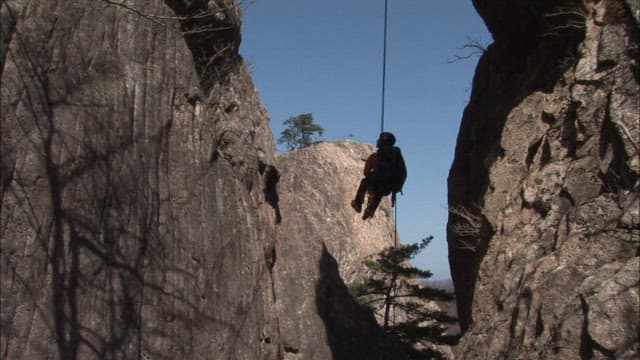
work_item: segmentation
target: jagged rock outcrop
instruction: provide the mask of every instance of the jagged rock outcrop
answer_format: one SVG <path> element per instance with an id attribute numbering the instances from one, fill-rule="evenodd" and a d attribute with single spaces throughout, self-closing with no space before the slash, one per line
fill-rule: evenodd
<path id="1" fill-rule="evenodd" d="M 384 199 L 374 217 L 366 221 L 361 220 L 362 215 L 355 212 L 350 205 L 363 174 L 364 161 L 374 150 L 370 145 L 349 141 L 317 142 L 309 147 L 284 153 L 277 157 L 276 164 L 282 175 L 278 186 L 281 194 L 282 212 L 286 215 L 281 227 L 288 230 L 286 236 L 300 237 L 299 232 L 306 232 L 320 242 L 325 242 L 327 249 L 337 260 L 341 277 L 349 283 L 362 279 L 363 273 L 362 259 L 378 252 L 383 248 L 394 244 L 393 211 L 387 198 Z M 278 238 L 282 239 L 284 234 L 279 234 Z"/>
<path id="2" fill-rule="evenodd" d="M 384 340 L 374 318 L 347 295 L 345 283 L 362 275 L 361 259 L 393 241 L 391 212 L 387 203 L 367 224 L 349 207 L 368 147 L 352 143 L 323 143 L 276 158 L 267 115 L 238 53 L 240 17 L 236 4 L 230 1 L 60 1 L 10 0 L 2 2 L 2 71 L 0 265 L 0 354 L 7 359 L 71 358 L 236 359 L 272 359 L 383 358 L 396 348 Z"/>
<path id="3" fill-rule="evenodd" d="M 637 1 L 510 1 L 474 0 L 474 4 L 496 40 L 483 55 L 476 71 L 471 98 L 463 117 L 454 158 L 449 177 L 449 216 L 448 233 L 450 263 L 464 335 L 456 351 L 460 358 L 556 358 L 636 358 L 640 352 L 639 327 L 639 248 L 640 244 L 639 189 L 639 44 L 638 37 L 639 5 Z"/>
<path id="4" fill-rule="evenodd" d="M 277 237 L 275 249 L 274 282 L 281 338 L 287 349 L 294 349 L 298 359 L 382 358 L 381 334 L 371 313 L 359 307 L 348 294 L 345 285 L 362 279 L 366 269 L 362 263 L 363 259 L 394 243 L 394 229 L 390 201 L 384 201 L 373 218 L 365 222 L 350 206 L 360 180 L 365 159 L 373 150 L 371 146 L 350 141 L 317 143 L 308 147 L 279 155 L 276 164 L 281 173 L 278 189 L 282 222 L 277 228 Z M 328 348 L 321 345 L 327 343 L 332 344 Z M 294 310 L 297 316 L 289 316 Z"/>

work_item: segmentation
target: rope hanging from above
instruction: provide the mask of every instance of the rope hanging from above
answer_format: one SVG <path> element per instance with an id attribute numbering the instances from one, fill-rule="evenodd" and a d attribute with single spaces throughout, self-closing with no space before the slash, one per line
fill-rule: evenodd
<path id="1" fill-rule="evenodd" d="M 398 244 L 398 235 L 397 225 L 398 209 L 397 202 L 394 207 L 394 247 L 397 248 Z"/>
<path id="2" fill-rule="evenodd" d="M 385 120 L 385 105 L 386 83 L 386 68 L 387 40 L 388 18 L 388 0 L 385 0 L 384 7 L 384 20 L 383 43 L 383 51 L 382 74 L 381 108 L 380 133 L 384 132 Z M 397 228 L 398 208 L 395 197 L 395 194 L 393 194 L 392 206 L 394 207 L 394 231 L 393 235 L 394 239 L 394 247 L 398 246 L 397 232 Z"/>
<path id="3" fill-rule="evenodd" d="M 388 0 L 385 0 L 384 17 L 384 23 L 383 46 L 383 53 L 382 76 L 382 83 L 381 106 L 381 119 L 380 132 L 382 133 L 384 130 L 385 105 L 386 76 L 386 63 L 387 41 L 387 34 L 388 12 Z"/>

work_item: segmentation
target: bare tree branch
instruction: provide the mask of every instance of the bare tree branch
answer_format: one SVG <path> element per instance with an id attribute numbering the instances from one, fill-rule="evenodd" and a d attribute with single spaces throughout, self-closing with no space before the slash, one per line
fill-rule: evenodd
<path id="1" fill-rule="evenodd" d="M 474 251 L 476 250 L 477 243 L 482 231 L 482 221 L 481 208 L 475 204 L 474 207 L 481 213 L 479 214 L 475 213 L 467 207 L 463 206 L 449 206 L 449 212 L 457 216 L 461 220 L 450 223 L 448 227 L 454 233 L 459 236 L 458 243 L 458 248 Z"/>
<path id="2" fill-rule="evenodd" d="M 108 4 L 120 7 L 150 21 L 162 26 L 166 26 L 167 25 L 166 21 L 203 20 L 209 18 L 217 18 L 224 15 L 220 12 L 223 8 L 218 9 L 204 10 L 189 16 L 171 16 L 146 13 L 128 4 L 128 0 L 101 0 Z M 212 27 L 204 26 L 199 28 L 180 33 L 185 34 L 191 34 L 216 31 L 229 30 L 231 27 Z"/>
<path id="3" fill-rule="evenodd" d="M 557 36 L 564 34 L 568 31 L 575 30 L 581 30 L 585 28 L 585 21 L 587 16 L 585 3 L 581 1 L 572 5 L 566 6 L 560 6 L 553 12 L 545 14 L 544 16 L 550 23 L 550 31 L 546 32 L 541 35 L 542 37 Z M 553 24 L 554 22 L 558 24 Z"/>
<path id="4" fill-rule="evenodd" d="M 481 56 L 487 49 L 487 45 L 483 44 L 480 40 L 466 36 L 467 41 L 464 45 L 457 48 L 458 50 L 466 52 L 462 54 L 455 54 L 453 59 L 448 59 L 446 62 L 449 64 L 454 63 L 458 61 L 467 59 L 471 58 L 475 56 Z"/>

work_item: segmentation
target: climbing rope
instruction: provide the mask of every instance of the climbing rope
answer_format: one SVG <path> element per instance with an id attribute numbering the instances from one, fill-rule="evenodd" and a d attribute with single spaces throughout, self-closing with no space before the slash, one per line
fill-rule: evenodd
<path id="1" fill-rule="evenodd" d="M 385 0 L 384 7 L 384 19 L 383 42 L 383 51 L 382 74 L 382 80 L 381 103 L 381 110 L 380 129 L 380 133 L 384 132 L 385 118 L 385 106 L 386 84 L 386 68 L 387 46 L 388 13 L 388 0 Z M 394 217 L 394 247 L 397 247 L 397 204 L 395 194 L 393 195 Z"/>
<path id="2" fill-rule="evenodd" d="M 385 103 L 386 78 L 386 63 L 387 41 L 388 5 L 388 0 L 385 0 L 384 19 L 383 49 L 382 79 L 381 109 L 381 119 L 380 132 L 382 133 L 384 130 Z"/>
<path id="3" fill-rule="evenodd" d="M 398 243 L 397 238 L 397 218 L 398 208 L 397 201 L 394 206 L 394 247 L 398 248 L 397 247 Z"/>

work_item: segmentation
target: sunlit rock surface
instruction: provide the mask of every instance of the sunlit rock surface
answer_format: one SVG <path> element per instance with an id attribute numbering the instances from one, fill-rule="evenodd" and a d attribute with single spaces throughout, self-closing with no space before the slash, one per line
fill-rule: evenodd
<path id="1" fill-rule="evenodd" d="M 471 98 L 463 116 L 454 160 L 449 175 L 449 220 L 448 237 L 451 267 L 462 328 L 467 331 L 455 352 L 461 358 L 636 358 L 639 352 L 639 202 L 639 128 L 638 1 L 510 1 L 476 0 L 474 4 L 496 40 L 483 55 L 476 71 Z"/>
<path id="2" fill-rule="evenodd" d="M 10 0 L 2 2 L 1 153 L 0 354 L 6 359 L 313 359 L 404 356 L 383 339 L 374 318 L 348 296 L 345 284 L 363 275 L 362 259 L 392 242 L 392 221 L 388 202 L 367 224 L 349 206 L 369 147 L 353 143 L 320 144 L 276 158 L 267 114 L 237 51 L 240 41 L 240 9 L 231 1 L 42 1 Z"/>

